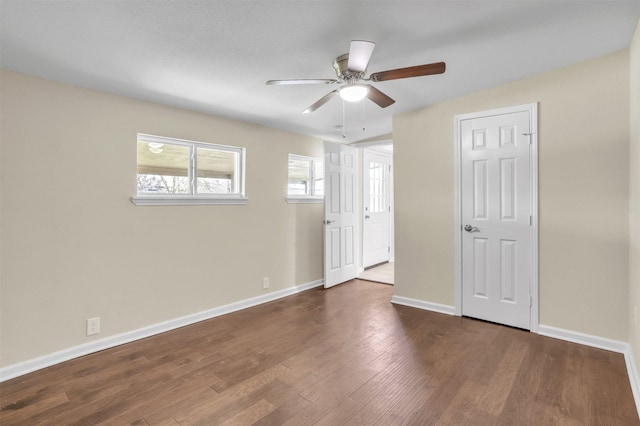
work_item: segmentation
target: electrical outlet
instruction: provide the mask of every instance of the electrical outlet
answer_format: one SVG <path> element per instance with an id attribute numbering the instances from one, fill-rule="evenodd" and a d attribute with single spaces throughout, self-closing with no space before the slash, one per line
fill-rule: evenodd
<path id="1" fill-rule="evenodd" d="M 97 334 L 100 332 L 100 317 L 97 317 L 93 318 L 87 319 L 87 336 L 89 336 Z"/>
<path id="2" fill-rule="evenodd" d="M 262 285 L 263 289 L 268 289 L 270 285 L 270 282 L 269 277 L 263 277 L 262 281 Z"/>

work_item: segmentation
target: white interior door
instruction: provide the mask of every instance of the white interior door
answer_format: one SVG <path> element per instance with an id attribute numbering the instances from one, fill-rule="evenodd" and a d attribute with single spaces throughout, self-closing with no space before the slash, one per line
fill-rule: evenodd
<path id="1" fill-rule="evenodd" d="M 363 228 L 363 268 L 389 261 L 390 251 L 390 191 L 391 157 L 366 150 L 363 153 L 363 203 L 364 207 Z"/>
<path id="2" fill-rule="evenodd" d="M 462 257 L 462 314 L 481 319 L 527 329 L 531 329 L 531 279 L 532 261 L 531 226 L 532 222 L 531 181 L 531 144 L 532 125 L 529 110 L 463 119 L 459 123 L 460 151 L 460 185 Z"/>
<path id="3" fill-rule="evenodd" d="M 344 145 L 326 142 L 325 147 L 325 231 L 324 235 L 325 249 L 324 267 L 325 271 L 325 288 L 347 281 L 356 277 L 358 272 L 358 260 L 357 243 L 358 239 L 357 216 L 357 180 L 358 164 L 357 150 Z"/>

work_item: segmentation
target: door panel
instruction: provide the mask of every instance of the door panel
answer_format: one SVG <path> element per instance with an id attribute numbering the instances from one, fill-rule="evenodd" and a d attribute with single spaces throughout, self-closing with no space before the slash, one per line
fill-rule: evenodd
<path id="1" fill-rule="evenodd" d="M 500 160 L 500 202 L 501 220 L 516 220 L 515 210 L 516 206 L 515 197 L 516 188 L 515 171 L 516 158 L 504 158 Z"/>
<path id="2" fill-rule="evenodd" d="M 330 182 L 325 191 L 325 218 L 324 222 L 325 230 L 325 288 L 356 278 L 357 274 L 357 261 L 358 257 L 357 248 L 357 201 L 356 197 L 357 151 L 353 148 L 344 145 L 329 143 L 325 143 L 325 174 Z"/>
<path id="3" fill-rule="evenodd" d="M 338 227 L 328 230 L 329 237 L 330 255 L 330 271 L 334 271 L 339 270 L 341 266 L 340 255 L 341 252 L 340 247 L 340 240 L 341 242 L 340 234 L 340 230 Z"/>
<path id="4" fill-rule="evenodd" d="M 488 267 L 487 260 L 488 259 L 487 250 L 488 243 L 486 238 L 473 238 L 473 295 L 477 297 L 486 298 L 487 296 L 487 271 Z"/>
<path id="5" fill-rule="evenodd" d="M 530 219 L 531 211 L 530 153 L 529 137 L 530 131 L 530 120 L 528 111 L 524 111 L 460 120 L 461 210 L 462 230 L 462 314 L 486 320 L 528 329 L 530 328 L 530 293 L 531 251 Z"/>
<path id="6" fill-rule="evenodd" d="M 332 172 L 329 176 L 330 181 L 329 190 L 325 197 L 328 203 L 329 209 L 331 214 L 340 214 L 340 173 L 338 172 Z"/>
<path id="7" fill-rule="evenodd" d="M 473 189 L 474 219 L 479 220 L 488 218 L 487 210 L 488 204 L 488 187 L 487 189 L 488 180 L 487 176 L 488 170 L 488 164 L 487 160 L 477 160 L 473 162 Z"/>
<path id="8" fill-rule="evenodd" d="M 516 257 L 517 259 L 516 250 L 517 242 L 510 240 L 501 240 L 500 262 L 501 268 L 500 272 L 501 292 L 501 300 L 503 301 L 516 302 Z"/>

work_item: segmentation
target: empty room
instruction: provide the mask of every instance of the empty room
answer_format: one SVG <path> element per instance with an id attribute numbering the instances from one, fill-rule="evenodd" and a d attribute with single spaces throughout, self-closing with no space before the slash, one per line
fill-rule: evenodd
<path id="1" fill-rule="evenodd" d="M 331 0 L 0 0 L 0 424 L 14 425 L 640 425 L 640 0 L 335 1 Z"/>

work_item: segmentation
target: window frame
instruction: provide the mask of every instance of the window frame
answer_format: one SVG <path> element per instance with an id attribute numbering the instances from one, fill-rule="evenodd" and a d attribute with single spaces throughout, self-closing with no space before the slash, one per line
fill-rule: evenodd
<path id="1" fill-rule="evenodd" d="M 307 156 L 289 153 L 287 159 L 287 195 L 285 199 L 289 203 L 324 203 L 324 191 L 322 195 L 315 195 L 315 174 L 316 164 L 320 162 L 324 165 L 324 159 L 320 157 Z M 289 171 L 288 166 L 290 160 L 301 161 L 309 161 L 309 173 L 311 185 L 311 193 L 302 195 L 296 194 L 289 194 L 288 188 L 289 184 Z"/>
<path id="2" fill-rule="evenodd" d="M 130 199 L 136 205 L 203 205 L 226 204 L 246 204 L 248 200 L 245 195 L 245 173 L 246 151 L 245 147 L 240 147 L 195 141 L 137 133 L 136 145 L 141 142 L 148 143 L 160 143 L 166 145 L 189 147 L 188 174 L 189 194 L 169 194 L 165 193 L 153 194 L 138 194 L 136 185 L 136 195 Z M 236 159 L 234 166 L 234 192 L 221 194 L 197 194 L 197 148 L 235 153 Z"/>

